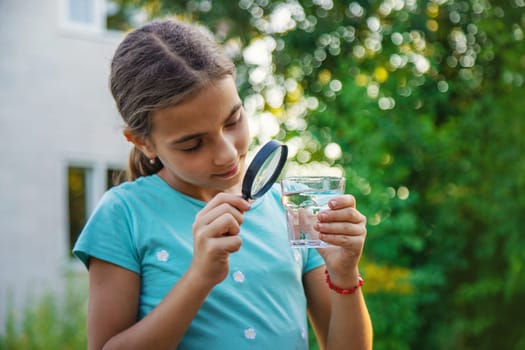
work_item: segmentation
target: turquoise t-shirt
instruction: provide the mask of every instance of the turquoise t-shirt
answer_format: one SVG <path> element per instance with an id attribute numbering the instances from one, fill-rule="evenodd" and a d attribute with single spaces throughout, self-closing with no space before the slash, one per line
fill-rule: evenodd
<path id="1" fill-rule="evenodd" d="M 274 186 L 269 192 L 252 204 L 252 208 L 244 214 L 244 221 L 241 227 L 242 246 L 239 251 L 230 255 L 230 275 L 212 290 L 191 324 L 177 349 L 308 349 L 306 302 L 302 280 L 303 274 L 325 263 L 314 249 L 291 249 L 288 243 L 284 209 L 281 203 L 279 186 Z M 87 223 L 74 247 L 74 253 L 87 267 L 91 256 L 116 264 L 141 275 L 141 286 L 139 306 L 139 320 L 155 308 L 185 272 L 191 263 L 193 249 L 192 226 L 196 214 L 204 207 L 205 203 L 180 193 L 172 188 L 156 174 L 114 187 L 105 194 Z"/>

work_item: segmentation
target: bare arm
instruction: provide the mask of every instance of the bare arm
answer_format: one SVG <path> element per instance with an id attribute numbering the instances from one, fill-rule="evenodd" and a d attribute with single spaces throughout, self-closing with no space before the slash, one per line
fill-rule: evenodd
<path id="1" fill-rule="evenodd" d="M 191 266 L 160 303 L 145 317 L 137 323 L 137 317 L 141 284 L 140 276 L 133 272 L 99 259 L 91 258 L 89 273 L 90 277 L 88 317 L 88 350 L 109 349 L 175 349 L 179 343 L 212 288 L 226 277 L 229 269 L 229 254 L 240 249 L 241 241 L 239 235 L 242 212 L 249 209 L 249 204 L 238 197 L 219 193 L 197 216 L 193 226 L 194 246 L 194 254 Z"/>
<path id="2" fill-rule="evenodd" d="M 305 291 L 308 301 L 309 316 L 322 349 L 352 349 L 367 350 L 372 349 L 372 327 L 370 318 L 361 289 L 357 289 L 353 294 L 340 294 L 329 289 L 325 282 L 324 267 L 312 270 L 304 276 Z M 344 195 L 337 198 L 336 202 L 331 204 L 331 210 L 321 214 L 316 229 L 321 232 L 322 239 L 333 246 L 318 250 L 324 259 L 333 284 L 342 288 L 350 289 L 358 284 L 358 272 L 357 267 L 362 251 L 366 235 L 366 218 L 355 209 L 355 200 L 352 196 Z"/>
<path id="3" fill-rule="evenodd" d="M 101 349 L 106 341 L 114 335 L 132 326 L 137 319 L 139 294 L 140 286 L 140 277 L 133 272 L 101 260 L 95 258 L 91 258 L 89 272 L 89 292 L 88 315 L 88 349 Z"/>
<path id="4" fill-rule="evenodd" d="M 303 282 L 307 299 L 307 306 L 309 319 L 317 338 L 320 348 L 324 350 L 326 346 L 330 323 L 331 309 L 331 302 L 328 288 L 324 288 L 322 277 L 324 267 L 321 267 L 308 272 L 303 278 Z"/>
<path id="5" fill-rule="evenodd" d="M 337 293 L 329 290 L 325 282 L 324 267 L 309 271 L 305 277 L 305 290 L 308 300 L 308 312 L 310 320 L 316 335 L 321 349 L 372 349 L 372 328 L 370 319 L 364 299 L 360 289 L 353 294 L 343 295 Z"/>
<path id="6" fill-rule="evenodd" d="M 179 342 L 210 290 L 210 286 L 199 285 L 190 273 L 186 274 L 173 288 L 164 300 L 147 316 L 137 324 L 137 319 L 140 284 L 140 277 L 135 273 L 104 261 L 92 258 L 90 265 L 90 291 L 88 315 L 88 341 L 90 350 L 101 349 L 142 349 L 150 347 L 154 344 L 157 349 L 169 349 Z"/>

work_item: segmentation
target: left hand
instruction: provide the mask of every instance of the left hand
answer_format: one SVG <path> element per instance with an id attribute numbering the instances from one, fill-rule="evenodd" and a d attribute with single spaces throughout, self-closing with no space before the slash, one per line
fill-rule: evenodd
<path id="1" fill-rule="evenodd" d="M 366 217 L 357 210 L 355 198 L 351 195 L 339 195 L 330 200 L 329 204 L 330 210 L 323 211 L 318 214 L 318 222 L 313 227 L 320 232 L 320 239 L 332 246 L 318 249 L 318 251 L 325 261 L 327 269 L 331 277 L 332 281 L 352 279 L 356 278 L 357 268 L 363 249 L 367 231 L 366 228 Z"/>

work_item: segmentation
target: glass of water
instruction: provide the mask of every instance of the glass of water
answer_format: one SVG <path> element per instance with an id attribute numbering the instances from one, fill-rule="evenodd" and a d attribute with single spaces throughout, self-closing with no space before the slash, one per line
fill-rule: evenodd
<path id="1" fill-rule="evenodd" d="M 286 210 L 288 237 L 291 247 L 298 248 L 321 248 L 329 245 L 319 239 L 319 232 L 314 229 L 315 222 L 318 222 L 317 215 L 320 212 L 329 209 L 328 204 L 329 200 L 336 196 L 344 193 L 345 183 L 345 177 L 315 176 L 298 176 L 294 177 L 286 177 L 281 180 L 282 196 L 282 202 Z"/>

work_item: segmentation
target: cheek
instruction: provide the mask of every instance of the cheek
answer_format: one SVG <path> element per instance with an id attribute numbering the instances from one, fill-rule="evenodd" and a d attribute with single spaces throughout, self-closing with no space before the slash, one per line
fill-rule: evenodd
<path id="1" fill-rule="evenodd" d="M 165 167 L 169 168 L 171 171 L 182 174 L 183 173 L 192 173 L 197 169 L 202 168 L 203 161 L 202 161 L 200 156 L 194 155 L 194 154 L 186 156 L 175 151 L 171 151 L 164 154 L 163 162 Z"/>
<path id="2" fill-rule="evenodd" d="M 206 160 L 203 161 L 200 157 L 189 157 L 186 161 L 175 163 L 177 164 L 172 164 L 171 172 L 176 176 L 183 179 L 188 182 L 201 181 L 205 175 L 209 170 L 207 167 L 210 162 Z"/>
<path id="3" fill-rule="evenodd" d="M 240 153 L 244 154 L 248 151 L 250 143 L 250 134 L 248 124 L 246 121 L 241 129 L 240 127 L 238 139 L 236 143 Z"/>

